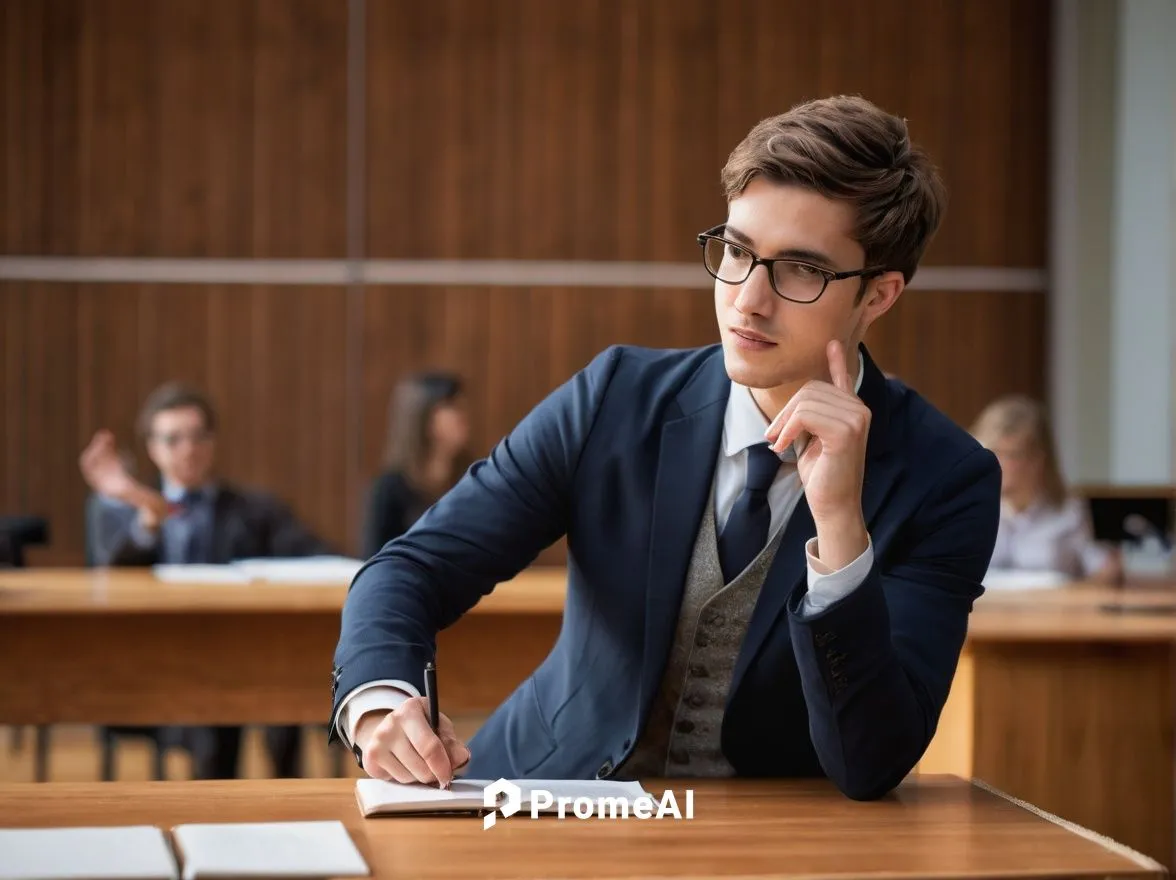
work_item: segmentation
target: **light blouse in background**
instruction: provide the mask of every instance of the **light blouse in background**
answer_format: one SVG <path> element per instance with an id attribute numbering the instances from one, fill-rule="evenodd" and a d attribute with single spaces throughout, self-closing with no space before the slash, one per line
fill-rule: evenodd
<path id="1" fill-rule="evenodd" d="M 1071 498 L 1058 507 L 1040 501 L 1017 513 L 1008 504 L 1002 504 L 998 535 L 989 570 L 1052 571 L 1074 578 L 1086 578 L 1100 570 L 1107 561 L 1110 551 L 1106 545 L 1095 542 L 1084 502 Z"/>

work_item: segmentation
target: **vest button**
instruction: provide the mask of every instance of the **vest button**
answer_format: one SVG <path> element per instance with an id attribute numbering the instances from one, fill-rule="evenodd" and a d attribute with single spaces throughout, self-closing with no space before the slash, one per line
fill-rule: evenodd
<path id="1" fill-rule="evenodd" d="M 689 674 L 694 677 L 699 678 L 705 678 L 709 676 L 708 671 L 705 666 L 698 664 L 692 664 L 689 668 Z"/>
<path id="2" fill-rule="evenodd" d="M 684 749 L 678 748 L 670 749 L 669 757 L 673 763 L 681 765 L 689 765 L 689 753 Z"/>
<path id="3" fill-rule="evenodd" d="M 613 765 L 611 760 L 606 760 L 597 771 L 596 778 L 601 779 L 605 778 L 613 772 Z"/>
<path id="4" fill-rule="evenodd" d="M 697 647 L 707 647 L 710 642 L 708 635 L 705 631 L 700 631 L 696 634 L 695 643 Z"/>
<path id="5" fill-rule="evenodd" d="M 686 704 L 692 708 L 699 708 L 703 706 L 705 701 L 701 695 L 697 693 L 691 693 L 686 699 Z"/>
<path id="6" fill-rule="evenodd" d="M 695 724 L 691 721 L 687 719 L 682 719 L 676 723 L 676 730 L 681 733 L 690 734 L 695 728 Z"/>

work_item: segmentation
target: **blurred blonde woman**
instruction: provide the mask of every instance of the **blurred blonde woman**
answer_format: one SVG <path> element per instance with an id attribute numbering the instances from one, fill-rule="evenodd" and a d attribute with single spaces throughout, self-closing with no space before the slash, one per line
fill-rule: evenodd
<path id="1" fill-rule="evenodd" d="M 1053 571 L 1072 578 L 1118 583 L 1122 575 L 1119 552 L 1094 541 L 1084 502 L 1068 495 L 1058 466 L 1052 429 L 1042 404 L 1025 396 L 1013 395 L 998 399 L 984 410 L 972 428 L 974 437 L 997 456 L 1002 469 L 1002 498 L 1000 526 L 989 570 Z"/>

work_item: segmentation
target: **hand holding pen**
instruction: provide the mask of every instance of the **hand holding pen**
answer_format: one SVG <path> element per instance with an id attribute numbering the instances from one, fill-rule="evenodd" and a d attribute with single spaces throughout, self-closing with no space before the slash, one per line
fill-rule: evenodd
<path id="1" fill-rule="evenodd" d="M 425 697 L 409 697 L 393 711 L 375 711 L 364 713 L 356 726 L 355 741 L 361 750 L 364 769 L 371 777 L 405 783 L 419 782 L 448 788 L 454 776 L 470 759 L 469 749 L 457 737 L 450 719 L 439 711 L 439 694 L 434 663 L 429 663 L 425 670 Z"/>

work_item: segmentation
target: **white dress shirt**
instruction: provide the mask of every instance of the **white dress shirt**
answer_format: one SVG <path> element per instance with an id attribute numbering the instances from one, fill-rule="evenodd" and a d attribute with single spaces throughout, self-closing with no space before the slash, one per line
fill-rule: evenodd
<path id="1" fill-rule="evenodd" d="M 723 434 L 714 480 L 716 527 L 720 533 L 746 481 L 748 447 L 766 442 L 765 432 L 770 422 L 759 409 L 747 387 L 732 383 L 724 418 Z M 863 581 L 873 565 L 873 548 L 870 540 L 865 551 L 845 568 L 835 571 L 822 564 L 814 554 L 817 542 L 814 537 L 806 544 L 808 590 L 803 600 L 802 615 L 816 614 L 848 595 Z M 340 736 L 350 749 L 359 719 L 369 711 L 392 711 L 405 700 L 421 694 L 412 684 L 398 680 L 381 680 L 359 686 L 343 699 L 337 725 Z M 781 456 L 782 464 L 768 493 L 771 515 L 770 536 L 784 527 L 804 492 L 795 464 L 795 455 Z M 860 388 L 864 371 L 864 362 L 859 350 L 855 394 Z"/>

